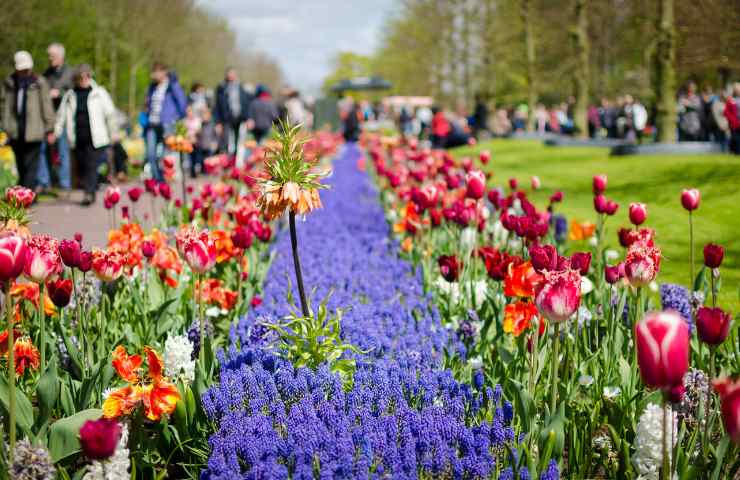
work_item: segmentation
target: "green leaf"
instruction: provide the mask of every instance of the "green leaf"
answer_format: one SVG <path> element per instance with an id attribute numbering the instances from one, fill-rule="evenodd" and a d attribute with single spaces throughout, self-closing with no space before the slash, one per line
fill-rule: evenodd
<path id="1" fill-rule="evenodd" d="M 37 426 L 41 425 L 49 419 L 53 409 L 60 395 L 60 382 L 57 375 L 56 363 L 53 358 L 48 364 L 46 370 L 39 379 L 36 390 L 38 399 L 39 409 L 39 415 L 36 421 Z"/>
<path id="2" fill-rule="evenodd" d="M 711 478 L 713 480 L 718 480 L 722 471 L 724 464 L 724 458 L 727 452 L 729 446 L 730 440 L 729 436 L 725 435 L 719 444 L 715 451 L 716 464 Z"/>
<path id="3" fill-rule="evenodd" d="M 79 430 L 86 421 L 99 419 L 102 415 L 102 409 L 88 409 L 57 421 L 51 425 L 48 446 L 53 461 L 57 462 L 79 452 L 81 448 L 79 440 Z"/>
<path id="4" fill-rule="evenodd" d="M 19 429 L 27 434 L 31 434 L 33 422 L 33 409 L 32 404 L 17 384 L 15 389 L 16 405 L 16 424 Z M 8 412 L 9 404 L 9 393 L 7 380 L 3 374 L 0 378 L 0 401 L 5 411 Z"/>

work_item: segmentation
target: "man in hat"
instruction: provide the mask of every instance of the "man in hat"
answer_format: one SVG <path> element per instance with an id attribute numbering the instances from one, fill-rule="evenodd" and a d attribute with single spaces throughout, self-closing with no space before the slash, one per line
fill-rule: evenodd
<path id="1" fill-rule="evenodd" d="M 33 59 L 28 51 L 17 51 L 14 56 L 15 71 L 4 80 L 0 89 L 0 128 L 7 133 L 16 161 L 20 185 L 29 188 L 34 188 L 38 169 L 41 145 L 45 139 L 51 144 L 55 139 L 53 133 L 55 116 L 48 85 L 45 79 L 33 73 Z"/>

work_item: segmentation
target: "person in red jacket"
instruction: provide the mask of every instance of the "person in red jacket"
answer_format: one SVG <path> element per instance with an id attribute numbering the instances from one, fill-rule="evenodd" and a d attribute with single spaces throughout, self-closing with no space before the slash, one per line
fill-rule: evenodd
<path id="1" fill-rule="evenodd" d="M 431 123 L 431 135 L 432 147 L 439 149 L 444 148 L 446 143 L 446 137 L 450 134 L 451 128 L 450 124 L 445 115 L 444 112 L 437 107 L 432 108 L 433 117 Z"/>
<path id="2" fill-rule="evenodd" d="M 736 154 L 740 154 L 740 82 L 733 84 L 733 90 L 732 95 L 727 98 L 724 109 L 724 115 L 727 120 L 730 131 L 730 151 Z"/>

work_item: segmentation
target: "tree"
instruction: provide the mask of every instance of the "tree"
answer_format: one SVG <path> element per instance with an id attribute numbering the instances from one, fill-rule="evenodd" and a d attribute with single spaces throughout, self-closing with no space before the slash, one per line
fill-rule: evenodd
<path id="1" fill-rule="evenodd" d="M 658 39 L 655 61 L 656 79 L 656 105 L 657 109 L 656 126 L 658 133 L 658 142 L 676 142 L 676 96 L 674 63 L 675 59 L 675 45 L 674 4 L 673 0 L 658 0 L 658 23 L 657 27 Z"/>
<path id="2" fill-rule="evenodd" d="M 534 29 L 533 26 L 532 0 L 520 0 L 520 6 L 522 19 L 524 27 L 524 41 L 526 52 L 526 72 L 527 96 L 527 101 L 530 112 L 527 129 L 533 131 L 535 118 L 533 112 L 538 100 L 538 95 L 536 79 L 536 59 Z"/>
<path id="3" fill-rule="evenodd" d="M 588 134 L 588 125 L 587 112 L 589 100 L 589 84 L 590 44 L 588 36 L 588 17 L 586 0 L 574 0 L 574 12 L 575 22 L 573 26 L 571 34 L 574 41 L 576 60 L 576 65 L 573 70 L 574 74 L 575 100 L 574 119 L 575 127 L 579 137 L 587 138 Z"/>

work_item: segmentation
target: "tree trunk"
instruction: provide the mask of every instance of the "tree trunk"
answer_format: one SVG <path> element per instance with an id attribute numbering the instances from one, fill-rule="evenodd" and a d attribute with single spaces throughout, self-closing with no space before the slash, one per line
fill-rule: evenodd
<path id="1" fill-rule="evenodd" d="M 529 114 L 527 128 L 530 131 L 534 130 L 535 121 L 534 112 L 538 99 L 536 80 L 536 68 L 535 43 L 532 18 L 532 4 L 531 0 L 521 0 L 520 6 L 522 19 L 524 26 L 524 37 L 526 52 L 527 67 L 526 68 L 526 77 L 528 97 L 528 106 Z"/>
<path id="2" fill-rule="evenodd" d="M 117 42 L 115 36 L 111 36 L 110 57 L 110 75 L 109 88 L 110 94 L 115 105 L 117 105 L 118 96 L 117 95 L 117 75 L 118 47 Z"/>
<path id="3" fill-rule="evenodd" d="M 575 22 L 572 34 L 574 40 L 576 59 L 576 65 L 574 72 L 575 100 L 574 117 L 575 128 L 579 138 L 588 138 L 588 122 L 587 113 L 589 98 L 589 69 L 590 43 L 588 35 L 588 25 L 587 4 L 586 0 L 575 0 L 574 4 Z"/>
<path id="4" fill-rule="evenodd" d="M 676 125 L 675 72 L 674 68 L 675 52 L 674 0 L 659 0 L 658 24 L 657 28 L 656 73 L 657 96 L 656 101 L 657 109 L 656 124 L 659 142 L 676 142 Z"/>
<path id="5" fill-rule="evenodd" d="M 133 120 L 136 116 L 137 74 L 140 61 L 133 58 L 132 56 L 129 75 L 129 82 L 128 89 L 129 87 L 128 98 L 128 111 L 129 117 Z"/>

